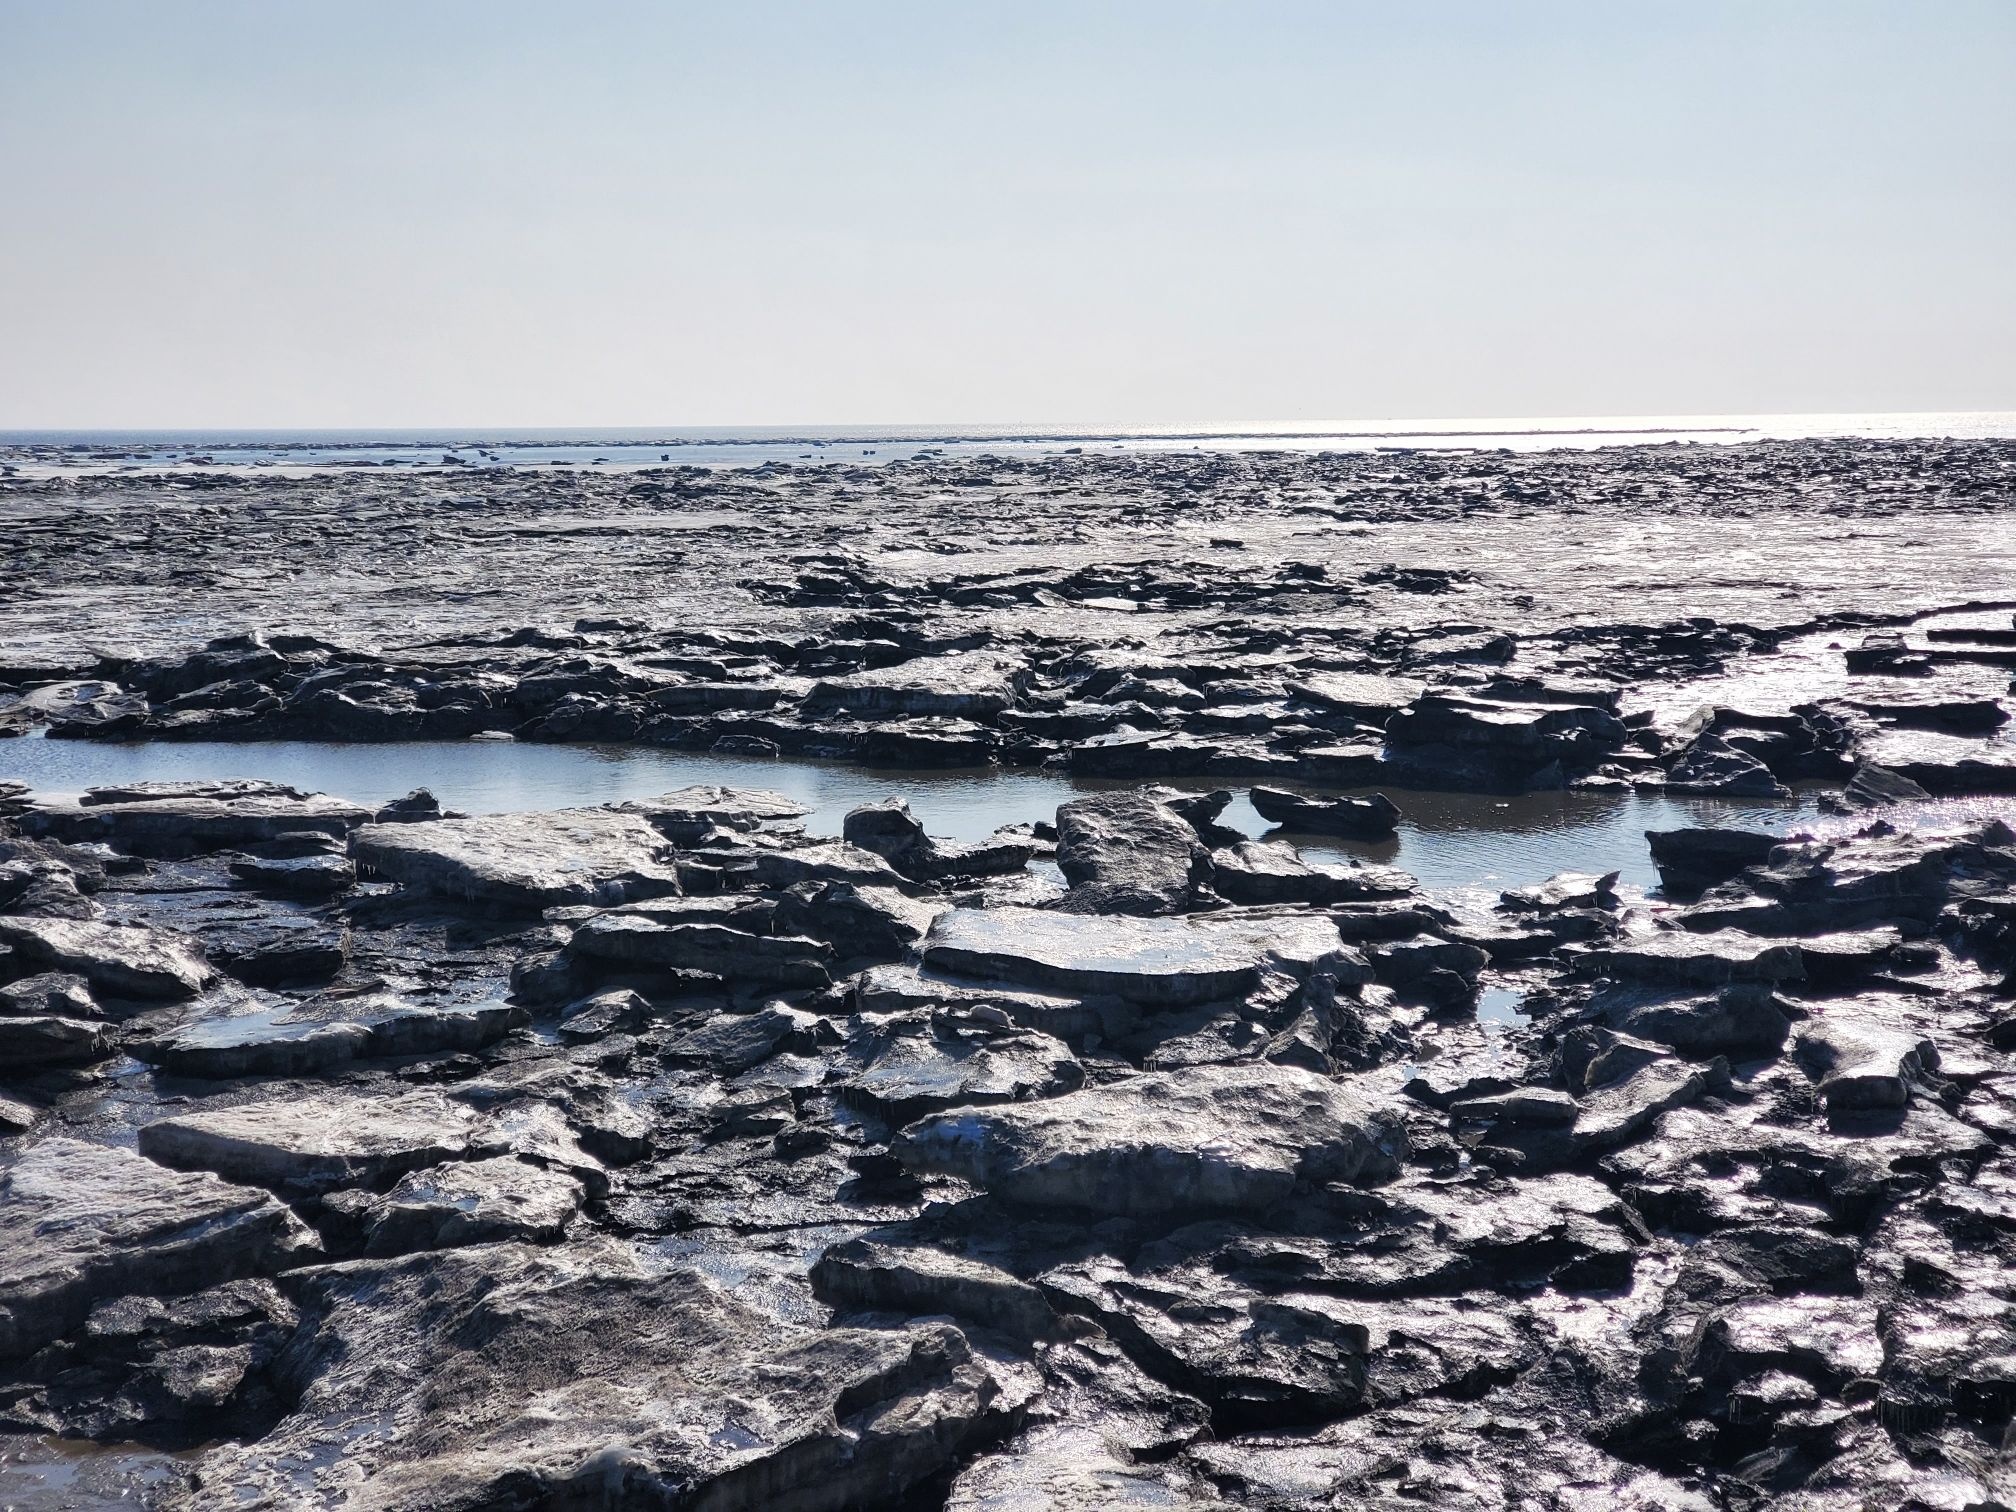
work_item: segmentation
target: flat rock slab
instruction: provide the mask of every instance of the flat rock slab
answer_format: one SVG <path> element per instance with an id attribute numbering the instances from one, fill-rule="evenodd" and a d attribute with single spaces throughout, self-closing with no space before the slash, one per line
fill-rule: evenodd
<path id="1" fill-rule="evenodd" d="M 1110 1040 L 1139 1027 L 1142 1008 L 1117 997 L 1095 997 L 1022 989 L 990 981 L 923 971 L 911 965 L 876 966 L 850 979 L 856 1003 L 862 1013 L 883 1014 L 943 1008 L 961 1013 L 979 1013 L 1069 1041 L 1094 1033 Z"/>
<path id="2" fill-rule="evenodd" d="M 663 1050 L 669 1061 L 706 1065 L 720 1075 L 731 1076 L 745 1071 L 777 1054 L 792 1049 L 811 1050 L 820 1020 L 815 1016 L 775 1002 L 752 1014 L 718 1013 L 671 1039 Z"/>
<path id="3" fill-rule="evenodd" d="M 1261 964 L 1271 957 L 1301 967 L 1342 947 L 1334 925 L 1322 916 L 1171 918 L 1095 917 L 1016 907 L 984 910 L 954 909 L 941 916 L 921 948 L 927 966 L 1044 991 L 1113 996 L 1153 1006 L 1189 1005 L 1242 995 L 1256 984 Z"/>
<path id="4" fill-rule="evenodd" d="M 355 883 L 356 863 L 345 855 L 327 854 L 277 858 L 243 857 L 230 864 L 231 875 L 246 886 L 271 892 L 308 897 L 330 896 L 345 891 Z"/>
<path id="5" fill-rule="evenodd" d="M 908 883 L 887 861 L 873 852 L 842 842 L 831 842 L 756 853 L 752 863 L 756 882 L 765 888 L 782 889 L 806 882 L 842 882 L 857 886 L 903 888 Z"/>
<path id="6" fill-rule="evenodd" d="M 290 833 L 316 832 L 340 837 L 372 818 L 370 809 L 324 794 L 306 794 L 273 783 L 143 783 L 121 789 L 93 789 L 75 803 L 47 802 L 22 817 L 23 831 L 71 842 L 103 841 L 140 854 L 189 854 L 257 843 Z"/>
<path id="7" fill-rule="evenodd" d="M 1151 1074 L 1034 1103 L 948 1111 L 906 1127 L 893 1142 L 896 1155 L 912 1171 L 955 1176 L 1018 1205 L 1153 1217 L 1189 1212 L 1264 1211 L 1287 1199 L 1301 1183 L 1377 1181 L 1396 1173 L 1409 1148 L 1403 1118 L 1363 1085 L 1272 1065 L 1194 1068 L 1179 1073 Z"/>
<path id="8" fill-rule="evenodd" d="M 954 1106 L 1018 1102 L 1077 1090 L 1084 1082 L 1084 1071 L 1063 1041 L 1032 1030 L 1005 1031 L 947 1024 L 901 1025 L 898 1033 L 864 1033 L 863 1068 L 833 1085 L 837 1098 L 898 1123 Z"/>
<path id="9" fill-rule="evenodd" d="M 573 936 L 570 947 L 576 955 L 599 960 L 704 972 L 727 978 L 817 988 L 829 985 L 833 951 L 822 941 L 788 935 L 756 935 L 716 923 L 664 923 L 640 915 L 611 913 L 587 921 Z"/>
<path id="10" fill-rule="evenodd" d="M 1347 714 L 1368 724 L 1383 726 L 1388 718 L 1411 705 L 1424 690 L 1424 683 L 1369 674 L 1333 673 L 1316 673 L 1288 683 L 1288 691 L 1293 697 L 1318 706 Z"/>
<path id="11" fill-rule="evenodd" d="M 1762 939 L 1733 930 L 1705 934 L 1666 932 L 1626 940 L 1606 948 L 1591 950 L 1579 958 L 1584 970 L 1631 980 L 1707 986 L 1797 979 L 1805 976 L 1805 966 L 1798 943 Z"/>
<path id="12" fill-rule="evenodd" d="M 163 1295 L 194 1290 L 225 1280 L 277 1270 L 314 1254 L 314 1240 L 290 1209 L 262 1190 L 228 1184 L 211 1174 L 172 1171 L 128 1150 L 54 1137 L 35 1145 L 0 1172 L 0 1355 L 22 1354 L 79 1326 L 93 1303 L 104 1297 L 135 1293 Z"/>
<path id="13" fill-rule="evenodd" d="M 1774 1053 L 1783 1045 L 1792 1023 L 1788 1007 L 1765 983 L 1734 984 L 1709 995 L 1625 983 L 1597 993 L 1591 1004 L 1612 1029 L 1693 1055 Z"/>
<path id="14" fill-rule="evenodd" d="M 132 1048 L 137 1057 L 176 1074 L 203 1077 L 307 1074 L 357 1059 L 477 1049 L 494 1042 L 528 1017 L 523 1009 L 494 999 L 465 1003 L 420 1003 L 380 991 L 352 997 L 322 997 L 202 1020 Z"/>
<path id="15" fill-rule="evenodd" d="M 355 832 L 351 851 L 359 862 L 396 882 L 445 896 L 525 909 L 567 904 L 611 904 L 681 891 L 670 841 L 642 815 L 607 809 L 569 809 L 543 813 L 505 814 L 413 824 L 369 825 Z"/>
<path id="16" fill-rule="evenodd" d="M 654 1268 L 624 1247 L 606 1243 L 546 1249 L 504 1244 L 323 1268 L 309 1284 L 320 1325 L 297 1365 L 304 1384 L 298 1410 L 258 1443 L 220 1448 L 205 1466 L 204 1487 L 170 1493 L 169 1508 L 215 1507 L 214 1487 L 229 1487 L 242 1501 L 309 1512 L 369 1506 L 389 1512 L 467 1512 L 503 1506 L 676 1506 L 828 1512 L 903 1504 L 910 1489 L 951 1469 L 978 1438 L 999 1430 L 1028 1394 L 975 1353 L 960 1330 L 943 1322 L 888 1329 L 811 1329 L 758 1310 L 696 1271 Z"/>
<path id="17" fill-rule="evenodd" d="M 190 800 L 197 801 L 232 802 L 254 799 L 301 800 L 322 795 L 308 795 L 289 785 L 262 779 L 237 778 L 145 780 L 131 783 L 99 785 L 86 790 L 79 796 L 79 805 L 89 807 L 143 804 L 153 802 Z"/>
<path id="18" fill-rule="evenodd" d="M 88 983 L 81 977 L 61 972 L 44 972 L 0 987 L 0 1015 L 44 1016 L 52 1015 L 76 1019 L 101 1019 L 104 1015 L 91 995 Z"/>
<path id="19" fill-rule="evenodd" d="M 1693 827 L 1664 831 L 1646 831 L 1646 839 L 1663 884 L 1669 893 L 1690 896 L 1734 877 L 1750 867 L 1766 864 L 1772 851 L 1783 842 L 1775 836 L 1732 828 Z"/>
<path id="20" fill-rule="evenodd" d="M 2016 793 L 2016 748 L 2003 741 L 1992 742 L 1924 731 L 1888 729 L 1862 740 L 1859 750 L 1863 760 L 1886 769 L 1937 795 Z"/>
<path id="21" fill-rule="evenodd" d="M 1705 1090 L 1709 1077 L 1702 1071 L 1681 1061 L 1665 1060 L 1647 1064 L 1624 1079 L 1591 1091 L 1582 1101 L 1573 1131 L 1578 1150 L 1606 1150 L 1635 1137 L 1670 1111 L 1696 1100 Z M 1711 1062 L 1710 1069 L 1726 1073 L 1726 1064 Z"/>
<path id="22" fill-rule="evenodd" d="M 215 976 L 195 945 L 179 936 L 148 927 L 120 925 L 88 920 L 0 916 L 0 944 L 11 946 L 31 963 L 82 976 L 96 989 L 115 996 L 175 1000 L 196 997 Z"/>
<path id="23" fill-rule="evenodd" d="M 141 1153 L 173 1167 L 213 1171 L 228 1178 L 260 1185 L 329 1188 L 367 1184 L 464 1156 L 477 1130 L 477 1115 L 431 1091 L 379 1096 L 330 1092 L 252 1103 L 164 1119 L 142 1126 L 138 1138 Z"/>
<path id="24" fill-rule="evenodd" d="M 987 720 L 1007 709 L 1016 699 L 1016 680 L 1023 668 L 1018 658 L 980 654 L 957 654 L 911 660 L 892 667 L 873 669 L 816 683 L 807 697 L 807 706 L 823 709 L 846 709 L 856 713 L 935 715 Z"/>
<path id="25" fill-rule="evenodd" d="M 766 825 L 780 825 L 802 818 L 810 812 L 809 806 L 774 791 L 732 788 L 716 785 L 693 785 L 644 800 L 636 800 L 619 805 L 623 811 L 638 813 L 675 841 L 689 845 L 715 831 L 752 832 Z"/>

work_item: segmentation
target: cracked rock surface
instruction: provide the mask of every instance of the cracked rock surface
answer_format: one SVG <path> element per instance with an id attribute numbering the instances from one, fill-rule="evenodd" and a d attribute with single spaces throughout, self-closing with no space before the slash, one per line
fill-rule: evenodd
<path id="1" fill-rule="evenodd" d="M 954 843 L 890 798 L 821 831 L 790 798 L 706 782 L 640 802 L 464 816 L 420 793 L 366 803 L 232 774 L 55 792 L 0 782 L 0 1504 L 49 1509 L 958 1509 L 1953 1512 L 2016 1505 L 2016 749 L 2009 746 L 2012 451 L 2002 443 L 1816 442 L 1548 453 L 922 458 L 894 466 L 425 475 L 0 477 L 14 586 L 0 604 L 0 731 L 40 739 L 607 742 L 905 768 L 1028 765 L 1076 783 L 1070 799 Z M 1558 791 L 1585 802 L 1689 791 L 1694 819 L 1561 869 L 1429 889 L 1386 861 L 1432 794 Z M 1716 820 L 1789 788 L 1778 825 Z M 1619 880 L 1649 855 L 1659 887 Z"/>

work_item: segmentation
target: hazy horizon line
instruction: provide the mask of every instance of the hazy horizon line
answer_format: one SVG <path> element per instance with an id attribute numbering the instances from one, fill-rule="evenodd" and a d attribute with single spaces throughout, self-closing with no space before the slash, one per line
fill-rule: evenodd
<path id="1" fill-rule="evenodd" d="M 1165 434 L 1387 434 L 1383 427 L 1473 426 L 1603 429 L 1607 422 L 1657 421 L 1664 428 L 1697 430 L 1709 427 L 1674 422 L 1854 418 L 1984 417 L 2016 415 L 2016 407 L 1981 407 L 1929 409 L 1703 410 L 1556 414 L 1388 415 L 1356 416 L 1331 420 L 1253 420 L 1130 422 L 1101 422 L 1085 419 L 724 420 L 683 422 L 594 422 L 436 421 L 330 425 L 244 424 L 217 421 L 199 425 L 126 423 L 0 425 L 0 436 L 51 434 L 377 434 L 488 430 L 513 432 L 805 430 L 894 429 L 994 430 L 1064 435 Z M 1616 424 L 1619 430 L 1646 430 L 1651 426 Z"/>

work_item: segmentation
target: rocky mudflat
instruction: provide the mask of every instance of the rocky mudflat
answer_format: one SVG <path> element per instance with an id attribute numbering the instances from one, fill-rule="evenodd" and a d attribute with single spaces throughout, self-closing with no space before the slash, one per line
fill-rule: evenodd
<path id="1" fill-rule="evenodd" d="M 703 785 L 620 804 L 459 815 L 423 791 L 368 803 L 240 776 L 0 793 L 0 1491 L 16 1507 L 936 1509 L 1165 1508 L 1950 1512 L 2016 1504 L 2016 747 L 2005 736 L 2016 657 L 2016 449 L 2000 443 L 1847 441 L 1570 452 L 925 459 L 882 467 L 0 478 L 11 590 L 0 606 L 0 731 L 39 740 L 615 742 L 904 768 L 1023 764 L 1106 785 L 955 843 L 887 800 L 821 834 L 779 793 Z M 1813 799 L 1820 816 L 1773 832 L 1712 822 L 1647 835 L 1660 887 L 1621 885 L 1613 863 L 1444 890 L 1310 842 L 1390 836 L 1418 793 L 1561 791 Z M 1257 839 L 1223 822 L 1238 799 L 1280 827 Z"/>

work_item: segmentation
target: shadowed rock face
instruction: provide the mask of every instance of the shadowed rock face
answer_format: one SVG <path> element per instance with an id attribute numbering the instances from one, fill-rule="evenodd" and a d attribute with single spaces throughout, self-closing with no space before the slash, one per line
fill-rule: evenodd
<path id="1" fill-rule="evenodd" d="M 1280 789 L 1255 786 L 1249 795 L 1255 809 L 1265 818 L 1294 832 L 1332 834 L 1361 839 L 1381 839 L 1393 835 L 1400 817 L 1400 809 L 1382 794 L 1362 799 L 1318 799 Z"/>

